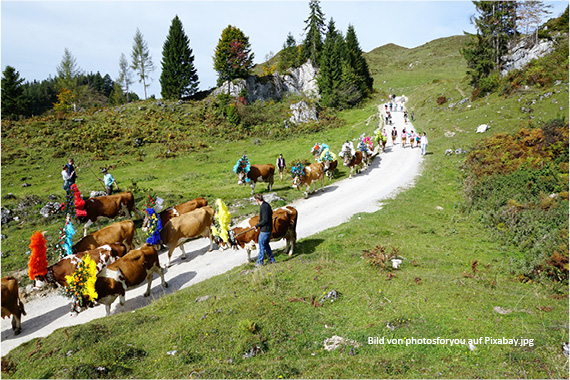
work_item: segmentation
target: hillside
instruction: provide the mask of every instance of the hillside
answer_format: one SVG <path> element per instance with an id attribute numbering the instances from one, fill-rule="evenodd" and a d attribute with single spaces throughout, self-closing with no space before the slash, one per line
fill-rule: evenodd
<path id="1" fill-rule="evenodd" d="M 348 222 L 299 241 L 294 256 L 277 255 L 277 264 L 256 271 L 252 266 L 244 265 L 170 295 L 159 297 L 150 306 L 56 331 L 46 338 L 30 340 L 3 357 L 3 378 L 567 378 L 568 362 L 562 345 L 568 342 L 568 284 L 539 277 L 522 281 L 513 263 L 521 249 L 500 241 L 478 213 L 469 212 L 465 197 L 465 153 L 445 155 L 447 149 L 473 151 L 482 140 L 492 134 L 513 134 L 522 128 L 539 128 L 543 122 L 559 117 L 568 121 L 568 82 L 517 89 L 509 96 L 497 93 L 473 101 L 458 103 L 472 92 L 465 78 L 465 65 L 457 50 L 464 37 L 440 39 L 411 50 L 389 45 L 366 54 L 379 92 L 362 108 L 341 112 L 326 128 L 310 126 L 284 137 L 252 134 L 242 139 L 228 139 L 222 136 L 183 136 L 194 150 L 178 150 L 173 158 L 160 156 L 159 143 L 144 154 L 118 151 L 104 160 L 89 156 L 90 168 L 116 163 L 115 176 L 121 185 L 130 181 L 140 204 L 148 193 L 168 194 L 167 202 L 205 195 L 210 200 L 220 197 L 238 210 L 237 215 L 257 212 L 251 205 L 242 209 L 236 205 L 249 196 L 249 188 L 237 188 L 231 168 L 240 154 L 246 153 L 254 162 L 273 162 L 280 151 L 287 159 L 310 158 L 310 149 L 316 142 L 326 141 L 336 151 L 344 141 L 377 128 L 378 110 L 386 101 L 389 88 L 410 98 L 406 106 L 415 113 L 414 127 L 430 137 L 421 175 L 413 186 L 383 203 L 380 211 L 358 214 Z M 44 202 L 50 192 L 61 194 L 58 166 L 61 163 L 45 163 L 40 153 L 50 152 L 51 147 L 37 148 L 31 126 L 9 125 L 30 135 L 22 136 L 19 133 L 3 134 L 3 145 L 16 140 L 19 154 L 14 154 L 2 172 L 2 197 L 12 191 L 15 204 L 34 194 Z M 42 219 L 25 220 L 26 224 L 10 223 L 2 232 L 15 241 L 10 255 L 25 257 L 26 242 L 32 229 L 51 227 Z M 123 118 L 138 121 L 138 105 L 153 111 L 144 125 L 145 131 L 158 130 L 166 121 L 165 110 L 179 106 L 169 104 L 155 110 L 156 104 L 134 105 Z M 382 254 L 395 252 L 405 258 L 399 270 L 383 265 Z M 287 182 L 274 189 L 288 202 L 300 196 Z M 347 341 L 335 351 L 324 350 L 324 341 L 338 335 Z M 97 183 L 86 170 L 82 188 L 96 190 Z M 89 116 L 94 126 L 109 117 L 106 110 Z M 451 343 L 418 343 L 418 339 L 458 339 Z M 318 302 L 334 289 L 338 294 L 336 301 Z M 474 133 L 480 123 L 492 128 L 484 134 Z M 13 260 L 11 270 L 24 268 L 24 260 Z M 52 234 L 63 220 L 57 217 L 47 221 L 54 224 Z M 343 166 L 335 181 L 349 175 Z M 525 339 L 524 346 L 503 339 Z M 33 186 L 22 188 L 19 183 L 30 181 Z M 60 121 L 47 120 L 44 129 Z M 188 105 L 200 109 L 205 102 Z M 117 135 L 117 141 L 131 141 Z"/>

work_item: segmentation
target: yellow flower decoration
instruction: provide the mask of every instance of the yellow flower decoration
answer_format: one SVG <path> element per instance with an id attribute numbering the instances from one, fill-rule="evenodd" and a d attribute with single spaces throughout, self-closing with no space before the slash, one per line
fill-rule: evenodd
<path id="1" fill-rule="evenodd" d="M 67 282 L 66 291 L 70 296 L 75 295 L 79 300 L 84 295 L 88 296 L 89 300 L 94 301 L 98 296 L 98 295 L 95 289 L 95 285 L 97 278 L 97 266 L 94 260 L 87 253 L 79 263 L 74 273 L 70 276 L 65 276 Z"/>
<path id="2" fill-rule="evenodd" d="M 214 217 L 215 221 L 214 225 L 212 228 L 212 232 L 214 236 L 219 236 L 223 241 L 227 243 L 229 238 L 229 230 L 231 215 L 228 210 L 226 204 L 220 199 L 215 200 L 216 212 Z"/>

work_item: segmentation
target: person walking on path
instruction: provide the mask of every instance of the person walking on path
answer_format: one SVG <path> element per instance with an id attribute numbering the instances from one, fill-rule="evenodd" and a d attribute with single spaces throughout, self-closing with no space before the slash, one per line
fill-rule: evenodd
<path id="1" fill-rule="evenodd" d="M 397 133 L 398 135 L 396 128 L 397 127 L 393 127 L 393 130 L 391 131 L 392 141 L 393 145 L 396 145 Z"/>
<path id="2" fill-rule="evenodd" d="M 421 154 L 424 155 L 426 154 L 426 151 L 428 143 L 428 139 L 425 132 L 423 132 L 421 139 Z"/>
<path id="3" fill-rule="evenodd" d="M 405 148 L 406 146 L 407 133 L 405 128 L 403 128 L 401 133 L 401 137 L 402 147 Z"/>
<path id="4" fill-rule="evenodd" d="M 104 175 L 103 179 L 99 179 L 98 177 L 98 180 L 103 182 L 105 186 L 107 195 L 111 195 L 113 192 L 112 186 L 114 183 L 118 192 L 119 188 L 117 183 L 114 177 L 109 173 L 108 172 L 106 168 L 103 168 L 101 171 Z"/>
<path id="5" fill-rule="evenodd" d="M 276 164 L 276 165 L 278 168 L 281 182 L 283 179 L 283 172 L 286 165 L 285 161 L 282 154 L 281 153 L 277 159 Z"/>
<path id="6" fill-rule="evenodd" d="M 268 203 L 264 201 L 263 197 L 260 193 L 256 193 L 254 198 L 260 207 L 260 218 L 259 223 L 254 227 L 260 229 L 259 240 L 258 238 L 259 248 L 259 252 L 256 267 L 263 266 L 265 253 L 267 253 L 268 261 L 270 264 L 276 262 L 269 243 L 271 238 L 273 219 L 271 206 Z"/>
<path id="7" fill-rule="evenodd" d="M 69 176 L 70 186 L 76 182 L 77 176 L 75 172 L 74 163 L 74 159 L 72 158 L 70 158 L 68 162 L 65 166 L 67 172 Z"/>
<path id="8" fill-rule="evenodd" d="M 71 177 L 67 171 L 67 165 L 63 165 L 61 175 L 62 175 L 63 183 L 63 190 L 68 191 L 72 183 L 71 182 Z"/>

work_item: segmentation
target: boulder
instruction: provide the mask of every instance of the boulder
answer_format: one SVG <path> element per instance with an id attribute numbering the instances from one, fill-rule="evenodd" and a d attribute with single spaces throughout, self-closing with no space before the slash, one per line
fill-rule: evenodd
<path id="1" fill-rule="evenodd" d="M 1 211 L 1 224 L 3 225 L 9 223 L 13 218 L 12 211 L 8 209 L 4 208 L 2 208 Z"/>
<path id="2" fill-rule="evenodd" d="M 544 56 L 550 53 L 554 49 L 554 45 L 553 41 L 542 41 L 527 48 L 528 41 L 524 40 L 518 43 L 511 51 L 511 54 L 502 57 L 504 64 L 501 71 L 501 76 L 506 76 L 509 71 L 520 69 L 527 65 L 530 61 Z"/>
<path id="3" fill-rule="evenodd" d="M 102 196 L 106 196 L 106 192 L 104 191 L 91 191 L 90 196 L 88 197 L 93 198 Z"/>
<path id="4" fill-rule="evenodd" d="M 46 218 L 58 212 L 61 208 L 61 204 L 57 202 L 47 202 L 45 206 L 40 210 L 40 214 L 44 217 Z"/>
<path id="5" fill-rule="evenodd" d="M 292 113 L 291 118 L 290 116 L 289 121 L 295 124 L 304 123 L 311 121 L 318 121 L 318 114 L 315 106 L 311 105 L 304 101 L 299 102 L 290 104 L 290 109 Z"/>
<path id="6" fill-rule="evenodd" d="M 477 127 L 476 133 L 483 133 L 487 131 L 487 130 L 491 128 L 486 124 L 482 124 Z"/>

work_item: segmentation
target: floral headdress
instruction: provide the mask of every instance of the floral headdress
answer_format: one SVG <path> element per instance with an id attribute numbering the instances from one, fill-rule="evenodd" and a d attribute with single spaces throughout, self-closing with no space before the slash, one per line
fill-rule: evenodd
<path id="1" fill-rule="evenodd" d="M 335 161 L 337 158 L 335 154 L 329 151 L 331 150 L 327 149 L 325 150 L 323 150 L 320 156 L 319 160 L 320 162 Z"/>
<path id="2" fill-rule="evenodd" d="M 246 155 L 243 155 L 237 162 L 233 169 L 234 172 L 239 174 L 240 172 L 247 173 L 249 172 L 250 168 L 250 164 L 248 159 Z"/>
<path id="3" fill-rule="evenodd" d="M 214 225 L 212 228 L 212 234 L 215 236 L 219 236 L 224 242 L 228 243 L 229 237 L 229 229 L 231 216 L 226 205 L 221 199 L 216 199 L 215 204 L 216 212 L 214 218 Z"/>
<path id="4" fill-rule="evenodd" d="M 149 215 L 149 225 L 144 235 L 147 237 L 146 243 L 153 245 L 160 244 L 161 241 L 160 232 L 163 228 L 160 217 L 156 212 L 154 208 L 150 207 L 149 208 L 145 208 L 145 212 Z"/>
<path id="5" fill-rule="evenodd" d="M 339 152 L 339 156 L 342 158 L 348 157 L 351 157 L 355 155 L 355 150 L 352 141 L 348 141 L 343 144 L 340 154 Z"/>
<path id="6" fill-rule="evenodd" d="M 301 177 L 304 176 L 304 166 L 302 162 L 301 161 L 297 161 L 291 168 L 291 173 L 292 177 L 296 177 L 297 176 Z"/>
<path id="7" fill-rule="evenodd" d="M 31 250 L 31 253 L 28 266 L 29 268 L 28 274 L 30 279 L 33 280 L 38 276 L 45 276 L 47 273 L 47 250 L 46 245 L 47 241 L 44 236 L 43 233 L 38 231 L 34 233 L 31 237 L 31 242 L 29 246 Z"/>
<path id="8" fill-rule="evenodd" d="M 85 307 L 83 299 L 83 296 L 87 296 L 90 301 L 95 300 L 98 296 L 95 288 L 95 284 L 97 279 L 97 266 L 94 260 L 90 256 L 89 254 L 85 254 L 82 259 L 78 264 L 76 269 L 71 276 L 65 276 L 67 283 L 65 289 L 65 294 L 73 299 L 72 310 L 79 311 L 78 307 Z"/>

